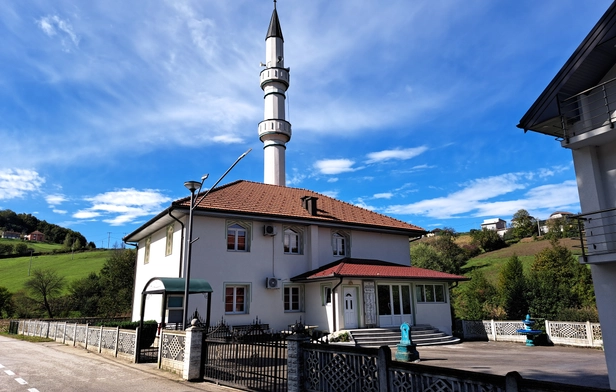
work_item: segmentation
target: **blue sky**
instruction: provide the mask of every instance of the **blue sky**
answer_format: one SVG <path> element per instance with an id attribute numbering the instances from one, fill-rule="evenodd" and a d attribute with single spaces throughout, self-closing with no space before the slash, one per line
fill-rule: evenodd
<path id="1" fill-rule="evenodd" d="M 363 1 L 279 0 L 278 11 L 285 40 L 285 65 L 291 68 L 287 118 L 293 125 L 293 137 L 287 145 L 287 186 L 310 189 L 430 229 L 447 226 L 462 232 L 478 227 L 484 219 L 498 217 L 507 220 L 522 207 L 541 220 L 556 210 L 580 211 L 571 153 L 550 137 L 521 131 L 515 125 L 612 2 L 605 0 L 480 1 L 420 0 Z M 270 0 L 76 1 L 11 1 L 3 3 L 0 29 L 0 208 L 32 214 L 41 219 L 79 231 L 99 247 L 121 242 L 121 238 L 177 199 L 189 195 L 182 182 L 210 173 L 209 186 L 248 148 L 254 149 L 221 183 L 242 179 L 263 182 L 263 154 L 256 127 L 263 118 L 263 94 L 259 86 L 259 63 L 265 59 L 265 36 L 273 6 Z"/>

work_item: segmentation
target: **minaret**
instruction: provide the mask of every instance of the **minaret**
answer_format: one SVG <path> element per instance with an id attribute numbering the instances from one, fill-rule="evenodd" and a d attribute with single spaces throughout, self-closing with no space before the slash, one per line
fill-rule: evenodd
<path id="1" fill-rule="evenodd" d="M 291 139 L 291 124 L 285 120 L 285 93 L 289 86 L 289 68 L 284 68 L 283 37 L 276 9 L 276 0 L 274 0 L 274 7 L 266 37 L 266 63 L 261 65 L 265 67 L 260 74 L 260 85 L 264 92 L 264 119 L 258 126 L 260 139 L 264 146 L 264 183 L 285 186 L 285 157 L 286 143 Z"/>

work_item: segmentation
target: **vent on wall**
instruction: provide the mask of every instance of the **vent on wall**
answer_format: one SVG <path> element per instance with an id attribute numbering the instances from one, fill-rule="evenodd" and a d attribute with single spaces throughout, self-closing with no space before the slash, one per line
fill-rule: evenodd
<path id="1" fill-rule="evenodd" d="M 275 227 L 276 226 L 267 224 L 268 225 L 264 225 L 263 230 L 263 235 L 266 236 L 275 236 L 277 232 Z"/>
<path id="2" fill-rule="evenodd" d="M 278 279 L 274 277 L 269 277 L 267 278 L 266 279 L 266 288 L 269 289 L 280 289 L 281 285 L 281 279 Z"/>

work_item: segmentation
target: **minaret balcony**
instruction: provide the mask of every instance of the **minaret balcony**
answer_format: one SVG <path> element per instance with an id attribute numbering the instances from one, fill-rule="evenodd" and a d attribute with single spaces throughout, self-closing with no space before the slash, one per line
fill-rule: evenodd
<path id="1" fill-rule="evenodd" d="M 290 140 L 292 134 L 291 125 L 290 123 L 284 120 L 278 119 L 270 119 L 268 120 L 264 120 L 259 123 L 258 128 L 259 132 L 259 136 L 262 141 L 270 135 L 282 135 L 286 136 L 287 140 Z"/>
<path id="2" fill-rule="evenodd" d="M 260 74 L 260 85 L 263 90 L 265 85 L 269 83 L 273 83 L 277 82 L 283 84 L 287 88 L 289 87 L 290 77 L 288 69 L 284 68 L 274 67 L 263 69 Z"/>
<path id="3" fill-rule="evenodd" d="M 582 253 L 579 260 L 586 263 L 598 263 L 615 260 L 616 254 L 616 208 L 612 208 L 604 210 L 584 213 L 569 217 L 567 218 L 577 222 L 577 231 L 579 235 L 580 245 Z"/>

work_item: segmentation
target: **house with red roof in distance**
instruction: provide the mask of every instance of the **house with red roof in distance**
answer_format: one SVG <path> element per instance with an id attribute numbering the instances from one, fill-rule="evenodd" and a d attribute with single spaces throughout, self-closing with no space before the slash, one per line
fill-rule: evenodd
<path id="1" fill-rule="evenodd" d="M 30 241 L 43 242 L 44 242 L 44 234 L 41 232 L 37 230 L 25 236 L 25 239 Z"/>
<path id="2" fill-rule="evenodd" d="M 285 93 L 289 85 L 289 69 L 284 67 L 283 40 L 277 12 L 274 8 L 266 38 L 266 58 L 260 78 L 265 100 L 265 119 L 258 125 L 258 134 L 264 146 L 264 183 L 242 180 L 212 188 L 206 193 L 193 195 L 200 183 L 187 182 L 192 196 L 172 202 L 170 206 L 124 238 L 125 242 L 134 244 L 137 250 L 132 320 L 154 319 L 160 322 L 186 324 L 184 317 L 198 311 L 200 315 L 211 314 L 211 320 L 224 319 L 230 326 L 243 326 L 259 320 L 273 329 L 284 330 L 300 320 L 322 331 L 358 330 L 377 327 L 398 329 L 404 321 L 412 325 L 430 325 L 448 334 L 452 331 L 450 286 L 466 277 L 413 267 L 410 257 L 409 240 L 426 234 L 425 229 L 306 189 L 287 187 L 285 181 L 285 146 L 291 137 L 291 124 L 285 120 Z M 178 282 L 183 282 L 184 292 L 180 291 Z M 191 287 L 186 287 L 187 276 Z"/>

